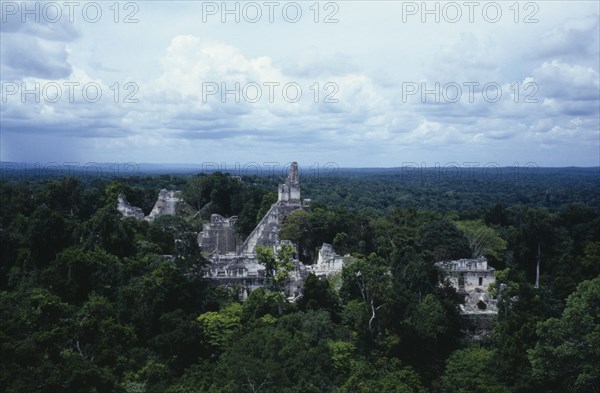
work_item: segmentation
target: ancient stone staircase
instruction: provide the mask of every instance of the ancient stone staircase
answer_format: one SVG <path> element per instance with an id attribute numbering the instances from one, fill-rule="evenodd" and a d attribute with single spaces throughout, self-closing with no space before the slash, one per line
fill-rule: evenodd
<path id="1" fill-rule="evenodd" d="M 273 246 L 277 245 L 279 238 L 279 232 L 285 216 L 296 209 L 300 208 L 300 206 L 294 206 L 286 204 L 276 203 L 271 206 L 271 207 L 257 226 L 244 242 L 241 248 L 240 253 L 244 255 L 254 254 L 257 245 L 266 246 Z"/>

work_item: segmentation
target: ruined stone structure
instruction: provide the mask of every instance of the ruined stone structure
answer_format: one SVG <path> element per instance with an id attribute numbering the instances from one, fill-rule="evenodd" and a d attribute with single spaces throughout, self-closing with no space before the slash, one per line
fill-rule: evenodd
<path id="1" fill-rule="evenodd" d="M 236 227 L 237 217 L 225 217 L 212 213 L 210 222 L 205 224 L 197 239 L 201 250 L 210 263 L 204 270 L 204 277 L 216 285 L 236 285 L 240 287 L 242 300 L 254 289 L 265 286 L 265 267 L 257 262 L 256 253 L 256 246 L 271 247 L 276 255 L 280 245 L 290 241 L 279 239 L 280 230 L 286 216 L 295 210 L 304 208 L 301 197 L 298 165 L 294 162 L 284 183 L 278 186 L 278 200 L 272 206 L 246 240 L 239 246 L 236 241 Z M 300 294 L 306 278 L 311 271 L 320 277 L 329 277 L 342 271 L 343 266 L 351 259 L 336 254 L 331 245 L 323 243 L 316 264 L 307 266 L 296 259 L 291 262 L 295 264 L 285 289 L 286 295 L 291 299 L 297 298 Z M 162 189 L 151 213 L 146 218 L 140 208 L 129 205 L 124 196 L 120 195 L 118 208 L 124 216 L 131 216 L 151 222 L 160 215 L 176 215 L 178 204 L 183 202 L 178 191 Z M 311 200 L 306 200 L 308 205 Z"/>
<path id="2" fill-rule="evenodd" d="M 175 215 L 177 205 L 181 200 L 179 191 L 173 191 L 162 189 L 159 193 L 158 199 L 149 215 L 145 219 L 150 222 L 151 222 L 156 218 L 162 215 Z"/>
<path id="3" fill-rule="evenodd" d="M 476 259 L 463 259 L 451 261 L 445 261 L 437 263 L 439 267 L 448 274 L 448 279 L 451 284 L 460 291 L 469 293 L 478 289 L 486 291 L 491 283 L 495 282 L 494 274 L 495 269 L 488 266 L 487 259 L 483 256 Z"/>
<path id="4" fill-rule="evenodd" d="M 289 174 L 284 184 L 280 184 L 278 190 L 278 204 L 285 204 L 287 205 L 301 207 L 300 190 L 298 167 L 297 163 L 294 161 L 291 165 Z"/>
<path id="5" fill-rule="evenodd" d="M 252 290 L 265 286 L 265 268 L 256 260 L 256 246 L 272 247 L 276 255 L 280 245 L 290 241 L 280 239 L 279 235 L 282 223 L 287 215 L 295 210 L 303 208 L 301 198 L 298 165 L 294 162 L 284 183 L 278 186 L 278 200 L 268 211 L 257 226 L 239 248 L 238 252 L 234 252 L 234 247 L 229 243 L 222 247 L 223 239 L 230 239 L 234 230 L 234 225 L 231 221 L 234 217 L 228 219 L 214 214 L 211 218 L 211 223 L 204 225 L 203 230 L 198 237 L 201 248 L 210 262 L 204 273 L 204 277 L 210 279 L 215 285 L 238 285 L 241 290 L 241 298 L 245 299 Z M 322 277 L 326 277 L 341 271 L 344 264 L 348 259 L 335 254 L 331 245 L 324 244 L 319 253 L 317 264 L 310 266 L 306 266 L 297 259 L 293 260 L 294 267 L 284 291 L 289 299 L 295 299 L 300 295 L 304 282 L 309 273 L 313 272 Z"/>
<path id="6" fill-rule="evenodd" d="M 127 201 L 124 195 L 120 194 L 118 197 L 118 201 L 117 208 L 124 217 L 133 217 L 151 222 L 156 218 L 163 215 L 176 215 L 177 205 L 182 201 L 179 191 L 173 191 L 162 189 L 159 193 L 157 200 L 152 210 L 148 216 L 144 216 L 142 209 L 138 207 L 130 205 Z"/>
<path id="7" fill-rule="evenodd" d="M 117 208 L 120 213 L 125 217 L 134 217 L 138 219 L 144 219 L 144 214 L 141 208 L 134 206 L 130 205 L 125 196 L 119 193 L 118 198 L 118 203 Z"/>
<path id="8" fill-rule="evenodd" d="M 254 255 L 250 256 L 238 255 L 216 256 L 209 259 L 211 263 L 207 267 L 205 271 L 204 277 L 209 279 L 214 285 L 235 285 L 239 286 L 241 299 L 245 300 L 250 292 L 257 288 L 266 287 L 266 276 L 265 267 L 259 263 Z M 294 299 L 300 295 L 303 284 L 308 274 L 307 269 L 301 262 L 294 260 L 293 262 L 295 267 L 291 274 L 284 291 L 288 298 Z"/>
<path id="9" fill-rule="evenodd" d="M 351 260 L 351 257 L 347 256 L 341 256 L 335 253 L 334 249 L 330 244 L 324 243 L 319 250 L 316 264 L 308 266 L 310 272 L 312 272 L 319 277 L 325 278 L 336 274 L 342 271 L 343 266 Z"/>
<path id="10" fill-rule="evenodd" d="M 301 209 L 302 205 L 300 197 L 300 186 L 297 162 L 293 162 L 290 167 L 290 171 L 284 183 L 279 185 L 278 199 L 277 203 L 273 204 L 269 210 L 257 226 L 245 241 L 241 247 L 241 253 L 245 255 L 254 255 L 256 245 L 273 247 L 279 244 L 279 234 L 281 226 L 285 217 L 294 210 Z"/>
<path id="11" fill-rule="evenodd" d="M 235 254 L 237 250 L 236 247 L 236 236 L 235 227 L 236 229 L 237 216 L 226 218 L 217 214 L 212 214 L 209 224 L 203 224 L 203 229 L 198 235 L 198 243 L 202 252 L 211 255 L 216 253 L 222 255 Z"/>
<path id="12" fill-rule="evenodd" d="M 461 325 L 463 334 L 471 340 L 484 340 L 490 337 L 494 325 L 497 318 L 497 299 L 493 299 L 488 293 L 490 284 L 495 282 L 494 273 L 495 269 L 489 266 L 484 256 L 474 259 L 463 259 L 451 261 L 443 261 L 436 264 L 445 275 L 444 279 L 457 289 L 458 293 L 464 295 L 464 302 L 461 306 Z"/>

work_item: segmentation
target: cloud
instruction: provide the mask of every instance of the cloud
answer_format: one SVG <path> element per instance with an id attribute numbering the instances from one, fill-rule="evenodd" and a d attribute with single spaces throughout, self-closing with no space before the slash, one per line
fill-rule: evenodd
<path id="1" fill-rule="evenodd" d="M 71 22 L 70 24 L 67 18 L 62 18 L 54 24 L 43 18 L 36 22 L 34 18 L 29 18 L 22 22 L 20 12 L 14 15 L 4 15 L 0 30 L 2 37 L 0 44 L 0 72 L 2 80 L 9 81 L 18 81 L 29 77 L 47 79 L 58 79 L 66 77 L 71 74 L 72 68 L 69 59 L 68 44 L 79 38 L 80 34 Z"/>
<path id="2" fill-rule="evenodd" d="M 296 127 L 315 130 L 337 129 L 342 130 L 367 124 L 386 108 L 386 100 L 378 94 L 378 87 L 365 74 L 340 72 L 333 75 L 329 69 L 327 76 L 287 72 L 274 65 L 272 59 L 267 56 L 247 57 L 239 48 L 220 42 L 205 42 L 196 36 L 182 35 L 173 38 L 162 61 L 163 75 L 149 83 L 145 100 L 162 108 L 158 124 L 169 123 L 172 129 L 187 129 L 186 137 L 231 138 L 242 135 L 248 135 L 249 131 L 257 128 L 285 133 L 297 133 Z M 261 133 L 253 133 L 252 137 L 261 138 Z M 227 131 L 215 133 L 215 128 Z M 207 94 L 215 89 L 215 94 Z"/>
<path id="3" fill-rule="evenodd" d="M 141 145 L 150 140 L 225 141 L 245 140 L 249 143 L 332 144 L 344 140 L 348 143 L 363 139 L 376 139 L 385 120 L 387 102 L 378 92 L 378 87 L 366 75 L 359 73 L 342 73 L 325 77 L 301 77 L 287 73 L 276 67 L 269 56 L 248 57 L 239 48 L 220 42 L 205 42 L 196 36 L 180 35 L 172 39 L 161 62 L 163 71 L 158 78 L 140 83 L 139 103 L 129 105 L 111 100 L 113 92 L 110 84 L 95 78 L 75 66 L 67 77 L 58 79 L 25 78 L 27 84 L 74 81 L 79 83 L 74 96 L 81 97 L 83 85 L 92 82 L 100 85 L 104 95 L 102 101 L 95 103 L 61 101 L 57 104 L 22 102 L 15 96 L 2 108 L 3 120 L 3 131 L 36 134 L 52 133 L 80 138 L 125 139 Z M 246 100 L 243 88 L 251 83 L 262 89 L 261 99 L 256 103 Z M 289 102 L 296 92 L 292 88 L 284 98 L 283 87 L 287 84 L 294 84 L 300 88 L 302 93 L 298 102 Z M 218 94 L 203 97 L 202 90 L 206 83 L 215 84 L 219 90 Z M 239 85 L 237 101 L 234 94 L 220 95 L 223 89 L 235 89 Z M 268 84 L 276 84 L 272 94 L 269 90 Z M 273 94 L 272 102 L 267 97 Z"/>
<path id="4" fill-rule="evenodd" d="M 330 37 L 319 34 L 318 26 L 270 26 L 268 31 L 245 26 L 246 35 L 237 37 L 240 26 L 199 26 L 193 18 L 196 5 L 191 1 L 179 15 L 182 24 L 156 27 L 165 14 L 149 2 L 138 25 L 113 25 L 110 13 L 105 25 L 53 25 L 10 22 L 2 25 L 1 56 L 0 64 L 3 81 L 34 83 L 96 82 L 103 90 L 102 100 L 96 103 L 81 102 L 81 87 L 75 89 L 76 102 L 21 102 L 19 95 L 11 96 L 1 107 L 3 141 L 14 144 L 13 154 L 20 155 L 28 142 L 55 140 L 75 151 L 78 145 L 108 157 L 119 155 L 150 161 L 194 161 L 200 155 L 219 159 L 226 156 L 236 160 L 269 158 L 281 159 L 283 154 L 299 155 L 294 159 L 340 160 L 340 164 L 359 166 L 369 163 L 392 166 L 398 160 L 470 158 L 513 162 L 540 146 L 550 162 L 572 162 L 566 152 L 583 151 L 574 160 L 582 164 L 597 158 L 599 123 L 598 21 L 592 17 L 565 21 L 548 31 L 544 21 L 528 28 L 516 46 L 507 46 L 526 26 L 517 26 L 509 33 L 500 26 L 465 25 L 456 30 L 458 25 L 398 26 L 359 18 L 360 30 L 350 19 L 333 27 L 351 44 L 336 45 Z M 431 89 L 435 83 L 455 82 L 462 86 L 462 99 L 457 102 L 421 100 L 421 93 L 403 101 L 402 86 L 408 76 L 421 87 L 422 81 Z M 498 83 L 503 95 L 496 103 L 483 98 L 481 87 L 488 82 Z M 123 82 L 136 80 L 138 103 L 124 103 Z M 294 89 L 283 95 L 283 85 L 298 85 L 303 93 L 297 102 L 289 102 Z M 474 102 L 468 101 L 468 91 L 463 82 L 480 82 L 474 91 Z M 121 82 L 119 102 L 113 100 L 115 80 Z M 252 102 L 246 98 L 260 88 L 260 100 Z M 368 39 L 356 39 L 365 30 L 372 32 Z M 362 2 L 351 5 L 361 17 Z M 220 89 L 213 94 L 203 94 L 208 86 Z M 124 39 L 118 50 L 114 50 L 114 39 Z M 135 44 L 144 50 L 129 51 Z M 285 34 L 299 32 L 292 40 Z M 526 96 L 538 101 L 525 103 Z M 400 31 L 400 38 L 388 32 Z M 271 103 L 269 85 L 274 89 Z M 31 150 L 41 154 L 43 147 Z M 110 32 L 102 29 L 110 24 Z"/>
<path id="5" fill-rule="evenodd" d="M 545 61 L 542 65 L 533 70 L 532 76 L 534 81 L 539 85 L 540 91 L 544 97 L 551 98 L 564 98 L 576 101 L 597 101 L 600 97 L 600 79 L 598 71 L 588 67 L 575 64 L 570 64 L 557 60 Z"/>
<path id="6" fill-rule="evenodd" d="M 21 35 L 18 39 L 3 39 L 3 43 L 0 47 L 1 67 L 2 80 L 15 81 L 22 80 L 23 78 L 32 77 L 46 79 L 58 79 L 66 77 L 72 72 L 71 66 L 68 62 L 68 53 L 66 45 L 61 42 L 43 40 L 35 37 Z"/>
<path id="7" fill-rule="evenodd" d="M 63 16 L 58 20 L 54 22 L 49 21 L 47 18 L 38 16 L 37 22 L 34 15 L 29 15 L 23 23 L 21 12 L 10 15 L 3 15 L 2 23 L 0 25 L 0 30 L 3 35 L 10 34 L 20 34 L 32 37 L 42 38 L 46 40 L 64 42 L 70 42 L 81 36 L 80 32 L 75 28 L 75 24 L 70 22 L 68 18 Z"/>
<path id="8" fill-rule="evenodd" d="M 295 77 L 310 78 L 356 73 L 360 71 L 360 67 L 349 54 L 338 52 L 324 54 L 314 47 L 305 50 L 293 57 L 282 62 L 282 66 L 288 74 Z"/>
<path id="9" fill-rule="evenodd" d="M 568 61 L 597 60 L 600 46 L 600 22 L 599 15 L 595 14 L 581 19 L 570 19 L 558 27 L 546 32 L 537 40 L 537 44 L 534 49 L 530 52 L 530 57 L 538 59 L 560 59 L 564 61 Z"/>
<path id="10" fill-rule="evenodd" d="M 497 80 L 497 74 L 499 63 L 499 57 L 494 40 L 489 36 L 478 36 L 473 33 L 461 33 L 459 38 L 454 44 L 440 47 L 433 56 L 426 71 L 426 79 L 431 82 L 438 82 L 442 83 L 453 82 L 484 81 Z"/>

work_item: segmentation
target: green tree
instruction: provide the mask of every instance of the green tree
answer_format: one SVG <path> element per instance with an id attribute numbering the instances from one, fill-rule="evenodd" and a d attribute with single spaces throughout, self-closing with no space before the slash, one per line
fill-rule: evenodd
<path id="1" fill-rule="evenodd" d="M 44 205 L 42 205 L 36 208 L 28 222 L 27 234 L 26 235 L 29 248 L 36 267 L 44 267 L 53 259 L 60 250 L 69 244 L 69 240 L 68 226 L 64 219 L 60 214 Z"/>
<path id="2" fill-rule="evenodd" d="M 112 289 L 123 284 L 124 279 L 122 275 L 125 268 L 119 259 L 98 247 L 86 251 L 79 247 L 70 247 L 60 252 L 53 263 L 42 273 L 42 282 L 55 293 L 65 300 L 79 305 L 88 298 L 88 294 L 93 291 L 99 294 L 112 294 Z"/>
<path id="3" fill-rule="evenodd" d="M 471 254 L 468 242 L 464 235 L 453 222 L 446 220 L 435 220 L 422 225 L 419 231 L 418 243 L 422 249 L 427 250 L 432 252 L 436 261 L 444 260 L 464 258 Z"/>
<path id="4" fill-rule="evenodd" d="M 312 312 L 304 313 L 300 312 L 282 316 L 276 324 L 254 328 L 235 340 L 229 349 L 222 356 L 218 368 L 222 378 L 217 382 L 218 386 L 229 385 L 222 392 L 258 392 L 260 386 L 260 393 L 314 393 L 331 390 L 334 383 L 335 373 L 332 372 L 331 358 L 328 343 L 338 337 L 328 313 L 320 311 Z"/>
<path id="5" fill-rule="evenodd" d="M 442 381 L 443 391 L 446 393 L 509 393 L 509 389 L 496 380 L 494 372 L 494 354 L 492 350 L 474 347 L 456 351 L 447 359 Z"/>
<path id="6" fill-rule="evenodd" d="M 48 183 L 47 188 L 47 195 L 46 195 L 49 205 L 66 216 L 73 216 L 78 214 L 81 206 L 81 188 L 78 179 L 73 177 L 63 178 L 59 181 L 52 181 Z"/>
<path id="7" fill-rule="evenodd" d="M 307 238 L 310 236 L 310 227 L 309 229 L 311 213 L 305 210 L 296 210 L 287 215 L 281 228 L 280 235 L 280 239 L 289 240 L 298 245 L 298 253 L 303 261 L 307 262 L 310 257 L 310 251 L 313 246 L 312 241 Z"/>
<path id="8" fill-rule="evenodd" d="M 428 340 L 434 343 L 447 335 L 450 324 L 446 316 L 446 311 L 440 301 L 432 294 L 428 294 L 416 305 L 407 322 L 412 325 L 416 332 L 426 340 Z"/>
<path id="9" fill-rule="evenodd" d="M 85 224 L 84 229 L 87 238 L 86 247 L 92 247 L 97 244 L 102 247 L 107 251 L 118 256 L 129 256 L 134 255 L 136 250 L 134 238 L 136 233 L 136 229 L 147 226 L 145 222 L 142 223 L 134 218 L 123 218 L 120 212 L 116 209 L 116 205 L 109 205 L 98 210 Z"/>
<path id="10" fill-rule="evenodd" d="M 284 244 L 279 247 L 276 257 L 272 248 L 268 247 L 256 246 L 257 261 L 265 267 L 265 272 L 267 288 L 276 291 L 280 291 L 289 277 L 294 268 L 294 264 L 292 259 L 296 252 L 295 248 L 290 244 Z"/>
<path id="11" fill-rule="evenodd" d="M 529 357 L 533 367 L 533 376 L 544 384 L 548 392 L 600 392 L 600 277 L 579 284 L 575 292 L 569 296 L 566 307 L 560 318 L 552 318 L 537 324 L 537 332 L 539 340 L 533 349 L 529 351 Z"/>
<path id="12" fill-rule="evenodd" d="M 285 299 L 280 292 L 274 292 L 261 288 L 257 288 L 250 293 L 247 300 L 243 304 L 242 317 L 242 321 L 244 325 L 260 324 L 262 318 L 267 317 L 265 316 L 277 317 L 282 315 L 285 304 Z"/>
<path id="13" fill-rule="evenodd" d="M 199 323 L 203 338 L 212 349 L 212 352 L 217 355 L 239 334 L 242 326 L 241 321 L 243 309 L 242 305 L 238 303 L 232 303 L 218 312 L 207 312 L 200 315 L 197 319 Z"/>
<path id="14" fill-rule="evenodd" d="M 378 393 L 382 392 L 391 393 L 424 393 L 427 391 L 420 381 L 419 375 L 409 367 L 402 367 L 400 363 L 394 359 L 384 359 L 376 360 L 375 364 L 371 364 L 362 359 L 352 361 L 351 374 L 339 390 L 342 393 Z"/>
<path id="15" fill-rule="evenodd" d="M 373 253 L 367 258 L 356 258 L 351 264 L 344 266 L 342 274 L 343 283 L 340 291 L 347 300 L 354 299 L 360 299 L 367 309 L 370 316 L 367 325 L 362 329 L 366 328 L 371 332 L 376 331 L 376 323 L 384 323 L 377 318 L 385 311 L 390 311 L 389 307 L 393 300 L 391 273 L 386 265 L 384 260 Z M 382 310 L 386 308 L 387 306 L 388 310 Z"/>
<path id="16" fill-rule="evenodd" d="M 482 220 L 469 220 L 465 221 L 460 221 L 456 222 L 457 227 L 461 230 L 467 239 L 471 250 L 471 257 L 476 258 L 483 256 L 490 257 L 497 261 L 501 261 L 503 258 L 503 254 L 506 249 L 507 244 L 505 240 L 500 237 L 494 229 L 487 227 Z"/>
<path id="17" fill-rule="evenodd" d="M 305 280 L 302 296 L 297 302 L 298 308 L 303 311 L 310 310 L 316 310 L 321 309 L 329 311 L 334 319 L 339 310 L 339 302 L 338 297 L 334 290 L 332 289 L 328 280 L 326 279 L 320 279 L 311 272 Z"/>
<path id="18" fill-rule="evenodd" d="M 132 347 L 136 340 L 133 326 L 119 323 L 117 319 L 117 315 L 113 305 L 104 297 L 92 294 L 74 316 L 70 350 L 76 352 L 82 359 L 91 361 L 98 365 L 118 368 L 127 362 L 126 352 Z"/>

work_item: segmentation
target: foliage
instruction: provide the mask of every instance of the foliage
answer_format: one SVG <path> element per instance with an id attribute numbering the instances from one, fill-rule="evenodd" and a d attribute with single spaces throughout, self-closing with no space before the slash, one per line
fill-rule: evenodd
<path id="1" fill-rule="evenodd" d="M 482 348 L 474 347 L 456 351 L 447 359 L 446 366 L 442 379 L 442 385 L 445 393 L 507 393 L 511 390 L 504 386 L 495 378 L 494 371 L 494 355 L 493 351 Z"/>
<path id="2" fill-rule="evenodd" d="M 482 220 L 467 220 L 465 221 L 460 221 L 456 223 L 457 227 L 463 232 L 469 243 L 469 246 L 471 250 L 471 257 L 476 258 L 481 256 L 485 256 L 495 261 L 503 260 L 503 254 L 506 249 L 507 242 L 499 236 L 492 228 L 487 227 Z"/>
<path id="3" fill-rule="evenodd" d="M 274 290 L 281 290 L 294 268 L 294 265 L 292 259 L 296 251 L 292 245 L 288 244 L 284 244 L 279 247 L 276 256 L 272 248 L 268 247 L 257 246 L 256 251 L 257 259 L 259 263 L 265 266 L 265 271 L 267 288 Z"/>
<path id="4" fill-rule="evenodd" d="M 597 392 L 599 383 L 600 211 L 599 182 L 596 169 L 542 169 L 523 177 L 505 173 L 491 179 L 476 169 L 468 179 L 443 177 L 434 170 L 412 175 L 393 170 L 344 171 L 340 176 L 302 179 L 303 196 L 313 199 L 311 208 L 294 212 L 286 218 L 280 236 L 297 246 L 284 245 L 275 255 L 272 249 L 259 249 L 259 257 L 266 268 L 269 287 L 253 290 L 243 304 L 238 301 L 240 286 L 209 287 L 202 277 L 203 260 L 198 248 L 196 234 L 211 214 L 238 215 L 239 239 L 245 238 L 277 198 L 272 191 L 280 179 L 256 176 L 234 177 L 224 173 L 134 176 L 125 178 L 16 178 L 7 173 L 0 184 L 0 386 L 6 392 L 210 392 L 214 393 L 397 392 Z M 438 260 L 484 255 L 496 270 L 496 283 L 491 292 L 498 297 L 498 318 L 490 339 L 475 343 L 461 336 L 460 296 L 453 288 L 439 285 Z M 310 265 L 323 243 L 331 243 L 338 254 L 352 254 L 353 259 L 338 277 L 325 279 L 308 274 L 301 298 L 289 303 L 281 292 L 297 257 Z M 191 211 L 147 222 L 121 216 L 116 209 L 116 196 L 121 193 L 148 214 L 161 188 L 182 190 Z M 533 288 L 539 261 L 539 288 Z"/>
<path id="5" fill-rule="evenodd" d="M 537 324 L 537 333 L 540 338 L 533 349 L 528 352 L 533 368 L 533 376 L 543 382 L 548 392 L 600 392 L 600 276 L 592 280 L 586 281 L 579 284 L 576 290 L 567 300 L 567 305 L 560 318 L 551 318 Z"/>

